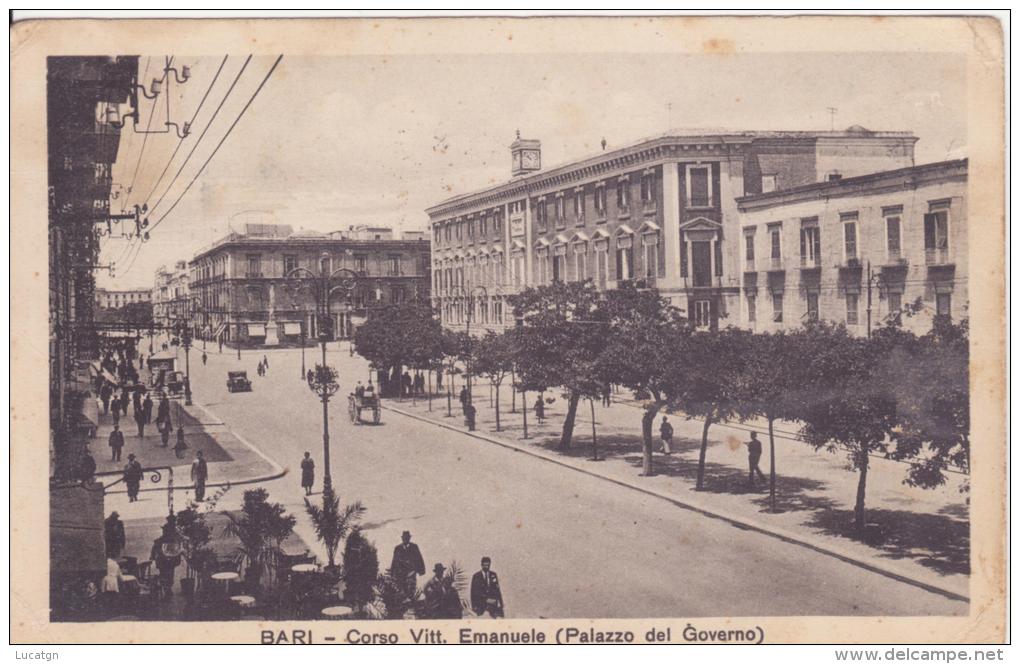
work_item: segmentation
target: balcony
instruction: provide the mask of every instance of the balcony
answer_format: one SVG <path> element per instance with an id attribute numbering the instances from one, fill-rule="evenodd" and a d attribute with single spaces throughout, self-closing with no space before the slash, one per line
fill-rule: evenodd
<path id="1" fill-rule="evenodd" d="M 862 264 L 860 259 L 856 257 L 847 257 L 842 263 L 837 266 L 840 271 L 858 271 L 862 269 Z"/>
<path id="2" fill-rule="evenodd" d="M 244 278 L 249 279 L 260 279 L 264 277 L 263 273 L 259 271 L 249 271 L 245 273 Z"/>
<path id="3" fill-rule="evenodd" d="M 653 200 L 647 200 L 643 202 L 643 213 L 649 215 L 657 213 L 657 201 Z"/>
<path id="4" fill-rule="evenodd" d="M 772 272 L 784 272 L 785 270 L 783 259 L 780 257 L 771 257 L 768 262 L 767 271 Z"/>
<path id="5" fill-rule="evenodd" d="M 949 266 L 953 264 L 952 260 L 950 259 L 948 247 L 943 247 L 939 248 L 925 248 L 925 265 L 935 267 L 942 266 Z"/>
<path id="6" fill-rule="evenodd" d="M 820 259 L 816 256 L 800 256 L 800 268 L 802 271 L 819 270 L 821 269 Z"/>
<path id="7" fill-rule="evenodd" d="M 744 273 L 756 273 L 756 268 L 755 261 L 752 257 L 752 259 L 745 259 Z"/>

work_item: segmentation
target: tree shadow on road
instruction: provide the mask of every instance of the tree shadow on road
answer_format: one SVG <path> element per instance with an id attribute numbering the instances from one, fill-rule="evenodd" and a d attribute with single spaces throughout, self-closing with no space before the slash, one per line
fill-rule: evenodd
<path id="1" fill-rule="evenodd" d="M 889 510 L 878 508 L 868 508 L 867 513 L 868 527 L 863 540 L 857 536 L 853 523 L 853 510 L 827 510 L 816 513 L 806 525 L 820 529 L 826 534 L 855 540 L 877 549 L 886 557 L 897 559 L 910 559 L 943 575 L 970 573 L 969 522 L 938 514 L 926 514 L 902 510 Z"/>

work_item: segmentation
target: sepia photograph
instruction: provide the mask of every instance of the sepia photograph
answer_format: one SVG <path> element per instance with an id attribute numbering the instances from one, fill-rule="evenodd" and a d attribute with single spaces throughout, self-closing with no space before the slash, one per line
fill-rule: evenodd
<path id="1" fill-rule="evenodd" d="M 12 271 L 12 519 L 22 505 L 32 521 L 12 520 L 12 639 L 15 643 L 108 642 L 363 643 L 787 643 L 1002 642 L 1005 638 L 1005 418 L 1002 31 L 996 18 L 844 17 L 772 18 L 349 19 L 294 21 L 46 21 L 12 23 L 12 76 L 32 87 L 12 88 Z"/>

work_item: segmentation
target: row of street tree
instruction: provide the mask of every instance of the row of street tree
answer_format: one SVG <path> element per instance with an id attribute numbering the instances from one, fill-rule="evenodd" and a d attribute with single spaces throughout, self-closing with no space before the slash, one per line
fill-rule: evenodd
<path id="1" fill-rule="evenodd" d="M 521 392 L 562 391 L 568 407 L 558 445 L 570 448 L 579 403 L 603 398 L 614 384 L 629 389 L 642 405 L 643 475 L 653 475 L 653 424 L 659 412 L 679 413 L 702 422 L 696 489 L 705 489 L 705 465 L 711 426 L 722 422 L 756 420 L 767 423 L 770 461 L 770 503 L 775 510 L 777 465 L 774 430 L 776 421 L 797 422 L 800 438 L 817 449 L 845 452 L 851 468 L 859 474 L 854 514 L 856 527 L 863 530 L 869 460 L 876 455 L 907 462 L 906 483 L 928 489 L 945 483 L 947 471 L 969 471 L 968 323 L 936 318 L 930 332 L 920 337 L 901 328 L 901 315 L 915 315 L 910 308 L 891 318 L 868 338 L 853 337 L 844 326 L 814 321 L 793 332 L 755 333 L 730 327 L 719 331 L 697 330 L 656 291 L 627 285 L 600 293 L 591 282 L 555 283 L 525 290 L 509 299 L 518 323 L 514 328 L 476 338 L 444 329 L 428 307 L 417 303 L 381 309 L 356 332 L 355 348 L 377 368 L 398 373 L 405 367 L 421 372 L 486 376 L 495 390 L 496 428 L 500 430 L 500 389 L 512 380 L 511 388 Z"/>

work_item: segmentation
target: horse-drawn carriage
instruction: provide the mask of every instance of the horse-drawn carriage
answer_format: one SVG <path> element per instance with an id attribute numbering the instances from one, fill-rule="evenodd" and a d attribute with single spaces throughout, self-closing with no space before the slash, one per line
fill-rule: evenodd
<path id="1" fill-rule="evenodd" d="M 362 410 L 372 410 L 372 424 L 379 424 L 381 416 L 381 406 L 379 397 L 374 391 L 366 393 L 364 392 L 357 392 L 349 394 L 348 398 L 349 404 L 349 415 L 352 422 L 357 424 L 362 422 Z"/>

